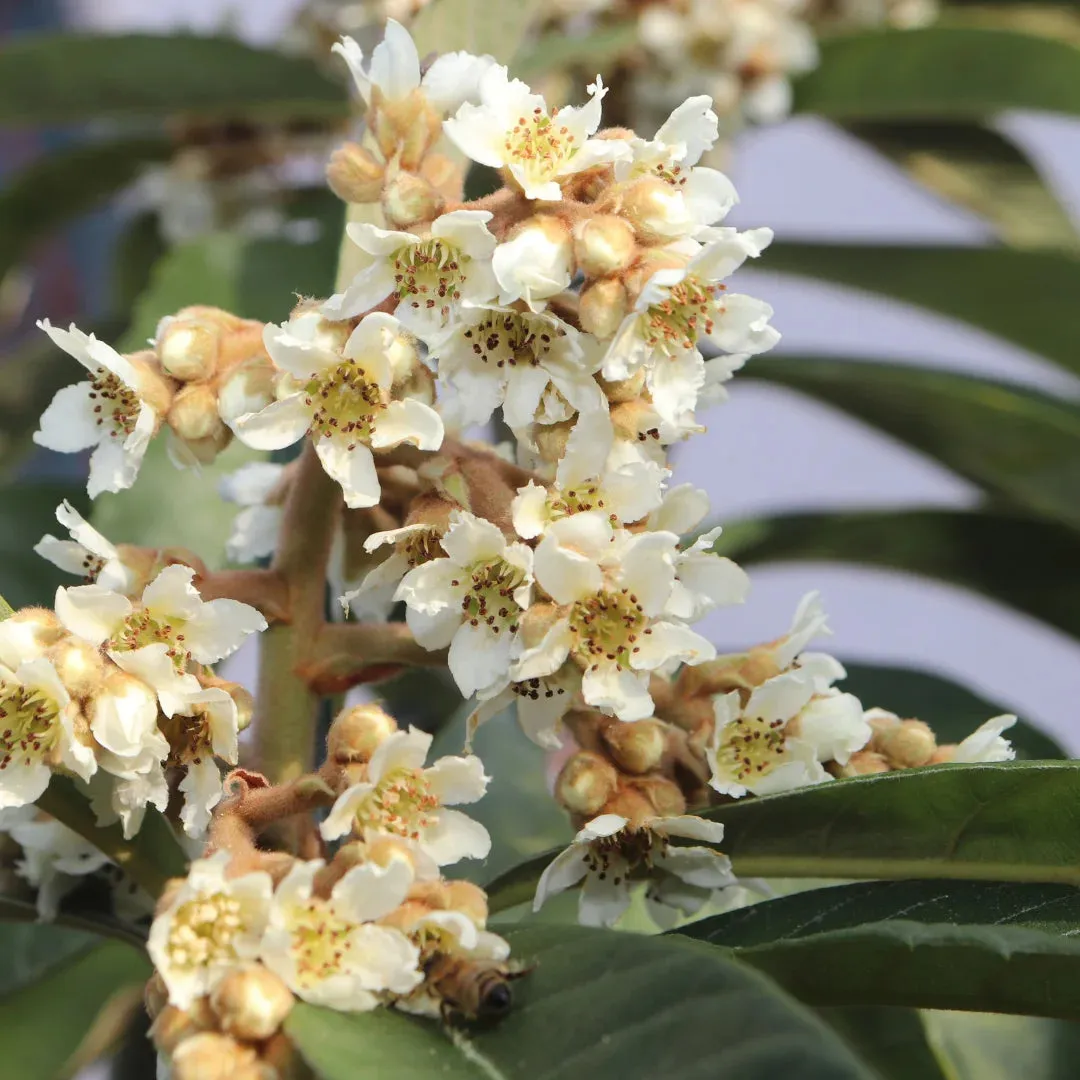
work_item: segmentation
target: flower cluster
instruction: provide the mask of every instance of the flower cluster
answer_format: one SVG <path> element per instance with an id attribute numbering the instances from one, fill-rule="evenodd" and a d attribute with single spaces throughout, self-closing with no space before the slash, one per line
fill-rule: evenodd
<path id="1" fill-rule="evenodd" d="M 266 628 L 266 619 L 251 606 L 225 597 L 204 602 L 195 585 L 196 569 L 140 549 L 115 547 L 66 503 L 57 509 L 58 521 L 69 529 L 71 539 L 43 538 L 36 550 L 65 570 L 81 575 L 85 583 L 56 590 L 55 611 L 28 608 L 0 623 L 0 714 L 4 721 L 0 745 L 0 809 L 27 807 L 43 795 L 55 770 L 70 775 L 85 784 L 100 822 L 121 820 L 125 837 L 137 832 L 148 804 L 164 810 L 170 795 L 168 773 L 175 773 L 184 804 L 179 817 L 192 836 L 204 832 L 222 789 L 217 759 L 236 764 L 238 732 L 249 711 L 246 691 L 215 676 L 208 666 L 234 652 L 248 635 Z"/>
<path id="2" fill-rule="evenodd" d="M 442 880 L 439 869 L 463 858 L 484 858 L 491 844 L 485 829 L 451 806 L 481 798 L 489 780 L 476 756 L 444 757 L 425 768 L 431 737 L 414 730 L 403 731 L 377 706 L 359 706 L 341 713 L 330 730 L 327 761 L 319 773 L 282 790 L 249 786 L 239 773 L 214 821 L 210 854 L 193 863 L 186 878 L 173 882 L 160 900 L 148 944 L 160 984 L 153 1036 L 160 1052 L 182 1067 L 211 1033 L 219 1051 L 223 1037 L 240 1059 L 275 1036 L 296 998 L 342 1011 L 365 1011 L 387 1004 L 421 1015 L 478 1014 L 495 1005 L 462 993 L 449 972 L 498 972 L 501 981 L 512 977 L 506 942 L 486 929 L 487 905 L 483 891 L 467 882 Z M 253 831 L 266 803 L 277 801 L 277 813 L 304 813 L 321 804 L 331 808 L 319 829 L 323 838 L 344 841 L 332 858 L 301 858 L 258 850 Z"/>

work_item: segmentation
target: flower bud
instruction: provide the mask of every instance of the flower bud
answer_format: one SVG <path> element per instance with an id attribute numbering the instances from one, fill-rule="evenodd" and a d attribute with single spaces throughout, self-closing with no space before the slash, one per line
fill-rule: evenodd
<path id="1" fill-rule="evenodd" d="M 604 277 L 622 270 L 629 266 L 635 258 L 637 249 L 633 229 L 625 220 L 614 215 L 606 214 L 580 221 L 574 230 L 574 254 L 579 270 L 588 277 Z"/>
<path id="2" fill-rule="evenodd" d="M 612 765 L 598 754 L 586 750 L 573 755 L 565 764 L 556 779 L 555 795 L 560 804 L 573 813 L 590 817 L 596 815 L 614 794 L 618 784 L 618 773 Z"/>
<path id="3" fill-rule="evenodd" d="M 162 373 L 156 353 L 152 350 L 147 349 L 125 356 L 134 374 L 134 387 L 140 399 L 152 407 L 159 416 L 168 411 L 173 396 L 175 383 Z"/>
<path id="4" fill-rule="evenodd" d="M 173 1051 L 171 1060 L 173 1080 L 236 1080 L 253 1078 L 261 1075 L 258 1069 L 259 1063 L 256 1051 L 227 1035 L 209 1031 L 196 1034 L 180 1042 Z"/>
<path id="5" fill-rule="evenodd" d="M 882 732 L 876 733 L 873 739 L 873 748 L 884 756 L 893 767 L 902 768 L 917 767 L 928 763 L 936 748 L 936 740 L 933 732 L 925 722 L 918 720 L 904 720 Z"/>
<path id="6" fill-rule="evenodd" d="M 86 698 L 99 686 L 106 673 L 106 662 L 100 649 L 81 639 L 71 636 L 62 639 L 47 653 L 66 689 L 75 698 Z"/>
<path id="7" fill-rule="evenodd" d="M 3 621 L 4 634 L 21 657 L 25 659 L 34 659 L 44 655 L 49 648 L 67 636 L 67 632 L 53 611 L 43 608 L 32 607 L 21 609 Z"/>
<path id="8" fill-rule="evenodd" d="M 380 744 L 398 729 L 397 721 L 376 704 L 362 704 L 343 710 L 332 723 L 328 735 L 327 745 L 329 758 L 340 763 L 367 763 Z"/>
<path id="9" fill-rule="evenodd" d="M 555 424 L 549 425 L 540 425 L 534 428 L 533 435 L 540 454 L 545 461 L 554 462 L 560 461 L 565 454 L 567 444 L 574 425 L 569 420 Z"/>
<path id="10" fill-rule="evenodd" d="M 448 893 L 447 908 L 462 913 L 481 929 L 486 925 L 488 914 L 488 902 L 486 892 L 474 883 L 462 880 L 446 882 Z"/>
<path id="11" fill-rule="evenodd" d="M 432 106 L 423 90 L 417 88 L 405 97 L 394 100 L 386 99 L 377 85 L 372 87 L 372 98 L 366 117 L 369 129 L 373 133 L 384 156 L 389 160 L 396 155 L 403 168 L 412 170 L 418 168 L 427 151 L 437 142 L 442 133 L 442 118 Z"/>
<path id="12" fill-rule="evenodd" d="M 926 764 L 931 765 L 944 764 L 952 762 L 957 748 L 957 744 L 946 744 L 937 747 L 931 755 Z"/>
<path id="13" fill-rule="evenodd" d="M 390 227 L 407 228 L 423 222 L 430 222 L 441 213 L 445 200 L 426 179 L 404 171 L 398 172 L 382 191 L 382 208 Z"/>
<path id="14" fill-rule="evenodd" d="M 570 229 L 560 218 L 547 214 L 538 214 L 525 220 L 515 231 L 509 240 L 497 246 L 492 257 L 492 266 L 496 279 L 503 292 L 523 299 L 531 306 L 537 301 L 551 297 L 569 286 L 572 278 L 574 248 Z"/>
<path id="15" fill-rule="evenodd" d="M 686 235 L 692 230 L 694 222 L 686 207 L 681 191 L 658 177 L 646 177 L 636 181 L 622 194 L 621 209 L 626 218 L 631 222 L 640 240 L 647 244 L 661 244 L 672 239 Z"/>
<path id="16" fill-rule="evenodd" d="M 604 340 L 613 336 L 630 310 L 629 300 L 626 288 L 618 278 L 608 278 L 592 282 L 583 289 L 580 296 L 578 314 L 582 329 Z"/>
<path id="17" fill-rule="evenodd" d="M 231 972 L 215 986 L 210 998 L 211 1006 L 219 1021 L 222 1031 L 243 1040 L 256 1041 L 268 1038 L 280 1028 L 294 1004 L 293 994 L 279 977 L 261 964 Z"/>
<path id="18" fill-rule="evenodd" d="M 210 442 L 223 449 L 233 436 L 219 415 L 216 395 L 209 385 L 200 383 L 187 385 L 176 395 L 165 421 L 181 439 L 192 444 L 202 444 Z"/>
<path id="19" fill-rule="evenodd" d="M 424 156 L 419 169 L 419 174 L 433 186 L 438 193 L 448 200 L 458 201 L 462 198 L 464 174 L 458 163 L 448 156 L 437 153 L 429 153 Z"/>
<path id="20" fill-rule="evenodd" d="M 664 817 L 675 816 L 685 813 L 687 808 L 686 799 L 678 785 L 673 781 L 662 776 L 644 776 L 633 779 L 634 786 L 651 805 L 656 816 Z"/>
<path id="21" fill-rule="evenodd" d="M 651 801 L 634 787 L 624 786 L 609 799 L 598 812 L 618 815 L 627 819 L 629 829 L 640 828 L 648 819 L 657 816 Z"/>
<path id="22" fill-rule="evenodd" d="M 217 369 L 221 339 L 226 331 L 221 322 L 209 316 L 186 316 L 182 314 L 163 320 L 159 327 L 156 343 L 157 353 L 162 366 L 169 374 L 182 381 L 195 381 L 210 378 Z"/>
<path id="23" fill-rule="evenodd" d="M 180 1043 L 198 1034 L 214 1027 L 213 1017 L 208 1015 L 208 1011 L 205 1007 L 205 999 L 198 999 L 190 1010 L 184 1010 L 166 1003 L 160 1007 L 150 1028 L 149 1035 L 156 1049 L 160 1052 L 167 1055 L 171 1054 Z"/>
<path id="24" fill-rule="evenodd" d="M 658 767 L 666 748 L 666 731 L 662 724 L 651 718 L 629 723 L 613 720 L 603 726 L 601 736 L 609 751 L 611 758 L 621 770 L 633 774 L 643 774 Z"/>
<path id="25" fill-rule="evenodd" d="M 245 413 L 258 411 L 275 401 L 278 372 L 267 355 L 255 355 L 237 364 L 217 380 L 217 407 L 220 418 L 229 424 Z"/>
<path id="26" fill-rule="evenodd" d="M 617 404 L 637 400 L 642 394 L 645 388 L 646 370 L 643 366 L 629 378 L 616 381 L 609 381 L 597 376 L 597 381 L 610 403 Z"/>
<path id="27" fill-rule="evenodd" d="M 830 768 L 837 777 L 850 777 L 875 774 L 891 771 L 889 763 L 883 755 L 871 750 L 860 750 L 852 754 L 847 764 L 843 766 L 833 764 Z"/>
<path id="28" fill-rule="evenodd" d="M 356 143 L 346 143 L 332 153 L 326 171 L 327 182 L 334 194 L 347 203 L 373 203 L 379 200 L 382 188 L 384 166 L 367 151 Z"/>

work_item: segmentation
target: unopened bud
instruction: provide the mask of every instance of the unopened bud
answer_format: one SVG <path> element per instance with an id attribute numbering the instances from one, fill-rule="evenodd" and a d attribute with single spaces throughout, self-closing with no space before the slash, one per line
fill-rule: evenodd
<path id="1" fill-rule="evenodd" d="M 354 143 L 347 143 L 332 152 L 326 171 L 327 182 L 334 194 L 347 203 L 361 204 L 378 202 L 382 187 L 384 166 L 362 147 Z"/>
<path id="2" fill-rule="evenodd" d="M 635 778 L 632 782 L 634 786 L 651 805 L 656 816 L 664 817 L 675 816 L 685 813 L 687 806 L 686 799 L 681 789 L 674 781 L 662 776 L 643 776 Z"/>
<path id="3" fill-rule="evenodd" d="M 953 761 L 958 744 L 945 744 L 947 745 L 938 746 L 925 764 L 932 765 L 951 763 Z"/>
<path id="4" fill-rule="evenodd" d="M 581 221 L 574 229 L 574 253 L 579 270 L 588 277 L 604 277 L 622 270 L 629 266 L 635 258 L 637 247 L 632 227 L 623 219 L 615 215 L 605 214 Z"/>
<path id="5" fill-rule="evenodd" d="M 447 908 L 464 914 L 479 928 L 484 928 L 488 915 L 488 900 L 484 890 L 471 882 L 460 880 L 447 882 L 448 894 Z"/>
<path id="6" fill-rule="evenodd" d="M 384 156 L 389 160 L 396 155 L 403 168 L 412 170 L 417 168 L 427 152 L 442 135 L 442 117 L 432 106 L 423 90 L 417 88 L 405 97 L 394 100 L 386 99 L 377 85 L 372 89 L 372 98 L 366 117 L 369 128 L 373 133 Z"/>
<path id="7" fill-rule="evenodd" d="M 157 414 L 161 415 L 168 411 L 173 396 L 175 384 L 162 371 L 155 351 L 148 349 L 125 356 L 134 377 L 134 387 L 140 399 L 153 408 Z"/>
<path id="8" fill-rule="evenodd" d="M 618 774 L 615 768 L 601 756 L 593 752 L 583 751 L 574 755 L 565 763 L 555 783 L 555 795 L 560 804 L 573 813 L 591 817 L 598 813 L 614 794 L 618 784 Z"/>
<path id="9" fill-rule="evenodd" d="M 892 770 L 888 761 L 882 754 L 869 750 L 860 750 L 852 754 L 847 764 L 842 766 L 834 764 L 830 768 L 837 777 L 850 777 L 888 772 Z"/>
<path id="10" fill-rule="evenodd" d="M 601 736 L 609 751 L 612 759 L 623 771 L 633 774 L 643 774 L 656 768 L 660 763 L 666 747 L 666 730 L 662 724 L 651 718 L 629 723 L 613 720 L 602 727 Z"/>
<path id="11" fill-rule="evenodd" d="M 294 1004 L 293 994 L 280 978 L 261 964 L 231 972 L 218 983 L 211 995 L 210 1002 L 223 1032 L 248 1041 L 256 1041 L 268 1038 L 280 1028 Z"/>
<path id="12" fill-rule="evenodd" d="M 58 618 L 50 609 L 32 607 L 20 610 L 3 621 L 1 634 L 4 640 L 10 642 L 13 650 L 23 659 L 35 659 L 42 656 L 54 645 L 66 636 L 67 632 Z"/>
<path id="13" fill-rule="evenodd" d="M 219 415 L 216 395 L 209 385 L 201 383 L 184 386 L 175 397 L 166 418 L 166 422 L 180 438 L 187 442 L 199 443 L 208 440 L 227 444 L 232 435 Z"/>
<path id="14" fill-rule="evenodd" d="M 378 747 L 392 734 L 398 730 L 397 721 L 376 704 L 362 704 L 343 710 L 331 724 L 327 739 L 328 754 L 333 760 L 342 763 L 367 763 Z"/>
<path id="15" fill-rule="evenodd" d="M 215 1026 L 212 1017 L 208 1019 L 201 1000 L 190 1010 L 184 1010 L 166 1003 L 159 1010 L 150 1028 L 149 1035 L 156 1049 L 163 1054 L 170 1055 L 183 1042 Z"/>
<path id="16" fill-rule="evenodd" d="M 574 249 L 570 229 L 564 221 L 550 214 L 538 214 L 528 219 L 519 226 L 509 240 L 496 246 L 492 259 L 492 267 L 499 284 L 503 290 L 522 297 L 531 305 L 536 301 L 551 297 L 569 286 L 574 270 Z"/>
<path id="17" fill-rule="evenodd" d="M 459 201 L 462 197 L 464 174 L 459 164 L 448 156 L 437 153 L 427 153 L 421 162 L 419 174 L 426 180 L 447 200 Z"/>
<path id="18" fill-rule="evenodd" d="M 157 354 L 164 370 L 176 378 L 185 381 L 194 381 L 210 378 L 217 369 L 221 339 L 227 331 L 221 320 L 213 318 L 210 314 L 186 316 L 182 313 L 176 316 L 165 319 L 159 326 L 156 344 Z"/>
<path id="19" fill-rule="evenodd" d="M 635 301 L 652 277 L 661 270 L 676 269 L 685 269 L 687 258 L 667 249 L 657 248 L 645 253 L 622 277 L 624 283 L 631 300 Z"/>
<path id="20" fill-rule="evenodd" d="M 927 763 L 936 749 L 936 740 L 933 732 L 924 721 L 909 719 L 901 722 L 885 731 L 875 734 L 873 741 L 873 748 L 886 757 L 894 767 L 903 768 L 917 767 Z"/>
<path id="21" fill-rule="evenodd" d="M 407 228 L 422 222 L 430 222 L 441 213 L 445 200 L 426 179 L 403 171 L 397 173 L 391 182 L 382 191 L 382 208 L 387 220 L 392 227 Z"/>
<path id="22" fill-rule="evenodd" d="M 65 687 L 74 698 L 87 698 L 98 687 L 106 672 L 106 664 L 100 649 L 79 638 L 69 637 L 61 639 L 47 654 Z"/>
<path id="23" fill-rule="evenodd" d="M 608 278 L 593 282 L 583 289 L 580 296 L 578 314 L 582 329 L 604 340 L 613 336 L 630 310 L 629 296 L 623 284 L 618 278 Z"/>
<path id="24" fill-rule="evenodd" d="M 226 423 L 230 423 L 246 413 L 258 411 L 275 401 L 278 372 L 267 355 L 257 355 L 239 363 L 217 381 L 217 407 L 219 415 Z"/>
<path id="25" fill-rule="evenodd" d="M 634 787 L 624 786 L 609 799 L 600 810 L 603 814 L 613 814 L 626 818 L 630 829 L 640 828 L 650 818 L 657 816 L 651 801 Z"/>
<path id="26" fill-rule="evenodd" d="M 597 380 L 609 402 L 615 404 L 636 400 L 641 396 L 645 388 L 646 370 L 643 366 L 629 378 L 616 381 L 609 381 L 598 377 Z"/>
<path id="27" fill-rule="evenodd" d="M 260 1075 L 258 1057 L 254 1048 L 246 1046 L 229 1036 L 215 1032 L 201 1032 L 183 1040 L 173 1050 L 171 1060 L 173 1080 L 237 1080 L 242 1077 L 246 1080 Z"/>
<path id="28" fill-rule="evenodd" d="M 533 436 L 541 456 L 545 461 L 554 462 L 561 461 L 565 453 L 569 438 L 574 426 L 572 422 L 566 421 L 548 425 L 538 425 L 533 430 Z"/>
<path id="29" fill-rule="evenodd" d="M 656 177 L 646 177 L 634 182 L 622 195 L 621 210 L 634 227 L 640 239 L 647 244 L 660 244 L 688 233 L 694 224 L 685 204 L 681 191 L 667 182 Z"/>

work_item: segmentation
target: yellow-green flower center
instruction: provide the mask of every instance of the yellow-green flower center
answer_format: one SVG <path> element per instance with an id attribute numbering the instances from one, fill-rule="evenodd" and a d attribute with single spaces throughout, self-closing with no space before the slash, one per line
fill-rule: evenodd
<path id="1" fill-rule="evenodd" d="M 669 287 L 663 300 L 648 307 L 642 317 L 643 321 L 642 333 L 646 344 L 666 352 L 675 352 L 693 348 L 701 334 L 711 334 L 715 326 L 715 320 L 723 311 L 723 294 L 726 288 L 723 284 L 703 281 L 693 274 L 688 274 L 682 281 Z"/>
<path id="2" fill-rule="evenodd" d="M 218 892 L 190 900 L 180 905 L 174 913 L 166 947 L 166 951 L 172 964 L 179 969 L 193 970 L 215 964 L 227 964 L 237 961 L 235 942 L 244 925 L 241 903 L 237 899 L 224 892 Z"/>
<path id="3" fill-rule="evenodd" d="M 647 627 L 648 620 L 637 596 L 627 588 L 617 592 L 601 591 L 574 604 L 570 616 L 570 629 L 574 637 L 573 652 L 588 665 L 594 666 L 604 661 L 616 663 L 620 668 L 629 668 L 632 654 L 638 651 L 639 635 L 652 633 Z"/>
<path id="4" fill-rule="evenodd" d="M 470 260 L 459 248 L 439 238 L 431 238 L 399 249 L 394 255 L 393 268 L 395 292 L 401 304 L 431 315 L 438 314 L 443 322 L 448 319 L 452 310 L 461 298 L 466 266 Z"/>
<path id="5" fill-rule="evenodd" d="M 305 904 L 296 906 L 291 913 L 290 925 L 292 954 L 299 980 L 306 985 L 311 985 L 340 972 L 343 967 L 343 961 L 350 948 L 350 936 L 355 924 L 337 915 L 331 904 L 314 897 Z"/>
<path id="6" fill-rule="evenodd" d="M 348 439 L 350 450 L 359 442 L 369 442 L 376 420 L 385 408 L 384 393 L 376 383 L 370 380 L 362 367 L 353 361 L 343 360 L 337 366 L 312 378 L 304 387 L 305 403 L 312 411 L 311 431 L 320 436 Z"/>
<path id="7" fill-rule="evenodd" d="M 382 832 L 417 840 L 436 823 L 440 802 L 430 789 L 422 769 L 396 769 L 382 777 L 360 807 L 356 816 L 360 831 Z"/>
<path id="8" fill-rule="evenodd" d="M 119 651 L 133 650 L 155 644 L 162 643 L 168 646 L 167 653 L 177 671 L 183 674 L 191 657 L 185 642 L 184 620 L 166 621 L 158 618 L 145 608 L 137 607 L 132 611 L 107 644 L 108 648 Z"/>
<path id="9" fill-rule="evenodd" d="M 559 123 L 557 113 L 549 117 L 541 107 L 536 107 L 530 115 L 521 115 L 504 140 L 504 150 L 510 163 L 522 166 L 534 176 L 553 175 L 576 153 L 575 137 L 566 126 Z"/>
<path id="10" fill-rule="evenodd" d="M 464 331 L 462 335 L 474 354 L 481 362 L 499 369 L 521 366 L 538 366 L 557 340 L 566 336 L 565 328 L 553 326 L 549 320 L 519 312 L 493 312 Z"/>
<path id="11" fill-rule="evenodd" d="M 469 576 L 451 580 L 451 587 L 464 589 L 461 604 L 464 619 L 474 626 L 486 625 L 495 635 L 505 629 L 512 633 L 517 631 L 521 608 L 513 598 L 513 593 L 525 580 L 524 570 L 502 559 L 497 559 L 491 562 L 476 564 L 462 572 Z"/>
<path id="12" fill-rule="evenodd" d="M 716 756 L 719 767 L 741 783 L 764 775 L 785 759 L 785 722 L 781 720 L 766 721 L 760 718 L 742 717 L 728 724 L 722 729 Z"/>
<path id="13" fill-rule="evenodd" d="M 47 754 L 57 740 L 59 707 L 56 702 L 41 691 L 12 682 L 0 682 L 0 771 L 13 763 L 30 765 Z"/>
<path id="14" fill-rule="evenodd" d="M 133 433 L 140 412 L 141 404 L 137 393 L 122 382 L 117 376 L 102 367 L 91 375 L 91 389 L 89 396 L 97 425 L 105 430 L 109 437 L 123 439 Z"/>

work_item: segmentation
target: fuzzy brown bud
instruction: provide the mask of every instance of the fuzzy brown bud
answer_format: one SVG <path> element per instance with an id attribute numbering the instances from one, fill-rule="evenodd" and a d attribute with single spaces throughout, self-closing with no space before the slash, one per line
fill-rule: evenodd
<path id="1" fill-rule="evenodd" d="M 5 635 L 9 636 L 16 651 L 23 657 L 28 659 L 43 655 L 48 649 L 66 636 L 68 632 L 53 611 L 43 608 L 32 607 L 21 609 L 4 620 Z"/>
<path id="2" fill-rule="evenodd" d="M 268 1075 L 262 1071 L 256 1050 L 227 1035 L 214 1032 L 201 1032 L 183 1040 L 173 1049 L 171 1061 L 173 1080 L 251 1080 Z"/>
<path id="3" fill-rule="evenodd" d="M 658 768 L 666 748 L 666 731 L 664 725 L 652 718 L 629 723 L 613 720 L 604 725 L 600 735 L 607 748 L 612 759 L 622 771 L 633 774 L 642 774 Z"/>
<path id="4" fill-rule="evenodd" d="M 631 378 L 615 381 L 609 381 L 597 376 L 597 381 L 611 404 L 617 404 L 637 400 L 644 392 L 646 375 L 645 368 L 640 368 Z"/>
<path id="5" fill-rule="evenodd" d="M 217 369 L 222 337 L 233 329 L 237 320 L 223 311 L 218 313 L 216 309 L 199 309 L 199 314 L 180 313 L 163 321 L 159 327 L 156 342 L 157 354 L 164 371 L 181 381 L 195 381 L 211 378 Z"/>
<path id="6" fill-rule="evenodd" d="M 582 329 L 598 338 L 605 339 L 612 337 L 630 310 L 629 296 L 623 283 L 618 278 L 606 278 L 591 283 L 582 290 L 579 301 L 578 314 Z"/>
<path id="7" fill-rule="evenodd" d="M 873 740 L 873 748 L 885 756 L 894 767 L 903 768 L 917 767 L 928 763 L 936 748 L 936 740 L 933 732 L 924 721 L 910 719 L 901 721 L 884 732 L 876 733 Z"/>
<path id="8" fill-rule="evenodd" d="M 279 374 L 267 355 L 256 354 L 238 363 L 216 380 L 218 415 L 227 423 L 246 413 L 259 411 L 274 401 Z"/>
<path id="9" fill-rule="evenodd" d="M 74 698 L 88 697 L 98 687 L 106 672 L 106 663 L 100 649 L 79 638 L 67 636 L 50 649 L 48 655 L 65 687 Z"/>
<path id="10" fill-rule="evenodd" d="M 946 744 L 937 747 L 931 755 L 926 764 L 933 765 L 950 763 L 953 761 L 958 744 Z"/>
<path id="11" fill-rule="evenodd" d="M 384 166 L 362 147 L 354 143 L 347 143 L 332 152 L 326 171 L 327 182 L 334 194 L 347 203 L 361 204 L 378 202 L 382 189 Z"/>
<path id="12" fill-rule="evenodd" d="M 217 396 L 209 385 L 201 383 L 187 385 L 176 395 L 165 420 L 201 463 L 208 464 L 228 445 L 232 438 L 232 433 L 220 416 L 218 410 Z"/>
<path id="13" fill-rule="evenodd" d="M 583 751 L 574 755 L 565 763 L 555 783 L 555 795 L 560 804 L 573 813 L 588 817 L 595 816 L 615 793 L 618 783 L 618 774 L 615 768 L 599 754 Z"/>
<path id="14" fill-rule="evenodd" d="M 651 805 L 655 816 L 664 817 L 675 816 L 685 813 L 687 808 L 686 799 L 678 785 L 665 777 L 653 775 L 635 778 L 632 782 L 634 786 Z"/>
<path id="15" fill-rule="evenodd" d="M 390 227 L 408 228 L 419 223 L 430 222 L 442 212 L 445 202 L 442 196 L 427 180 L 414 174 L 401 171 L 384 188 L 382 194 L 382 208 Z"/>
<path id="16" fill-rule="evenodd" d="M 460 880 L 446 882 L 448 894 L 446 908 L 465 914 L 478 928 L 484 928 L 488 915 L 488 905 L 487 896 L 484 890 L 471 882 Z"/>
<path id="17" fill-rule="evenodd" d="M 362 704 L 343 710 L 331 724 L 327 742 L 329 757 L 340 763 L 363 763 L 368 761 L 381 743 L 399 728 L 395 719 L 375 704 Z"/>
<path id="18" fill-rule="evenodd" d="M 631 184 L 621 196 L 621 211 L 633 226 L 640 240 L 647 244 L 662 244 L 686 233 L 692 223 L 679 189 L 656 177 L 644 177 Z"/>
<path id="19" fill-rule="evenodd" d="M 833 767 L 834 774 L 840 777 L 851 777 L 863 775 L 869 775 L 892 771 L 889 762 L 883 755 L 872 750 L 860 750 L 852 754 L 847 764 L 842 766 L 837 765 Z"/>
<path id="20" fill-rule="evenodd" d="M 637 250 L 633 229 L 625 220 L 614 215 L 604 214 L 581 221 L 574 227 L 574 254 L 579 270 L 588 277 L 599 278 L 616 273 L 628 267 L 634 260 Z"/>
<path id="21" fill-rule="evenodd" d="M 389 160 L 396 155 L 403 168 L 411 170 L 417 169 L 426 153 L 442 135 L 442 118 L 429 102 L 424 92 L 418 88 L 405 97 L 392 100 L 385 98 L 378 86 L 373 86 L 372 98 L 367 114 L 368 129 L 373 133 L 384 156 Z"/>
<path id="22" fill-rule="evenodd" d="M 604 805 L 599 812 L 621 816 L 627 819 L 627 828 L 638 829 L 650 818 L 657 816 L 653 804 L 635 787 L 625 786 L 618 790 Z"/>
<path id="23" fill-rule="evenodd" d="M 268 1038 L 279 1029 L 291 1010 L 294 1002 L 293 994 L 279 977 L 260 964 L 231 972 L 220 981 L 212 992 L 210 1002 L 224 1032 L 242 1040 L 256 1041 Z"/>
<path id="24" fill-rule="evenodd" d="M 150 1029 L 149 1035 L 156 1049 L 163 1054 L 169 1055 L 183 1042 L 198 1034 L 214 1027 L 214 1017 L 209 1013 L 204 999 L 199 999 L 187 1011 L 166 1003 L 160 1007 Z"/>
<path id="25" fill-rule="evenodd" d="M 134 387 L 140 399 L 152 407 L 159 416 L 168 411 L 174 394 L 175 383 L 163 373 L 155 351 L 147 349 L 126 356 L 134 377 Z"/>

